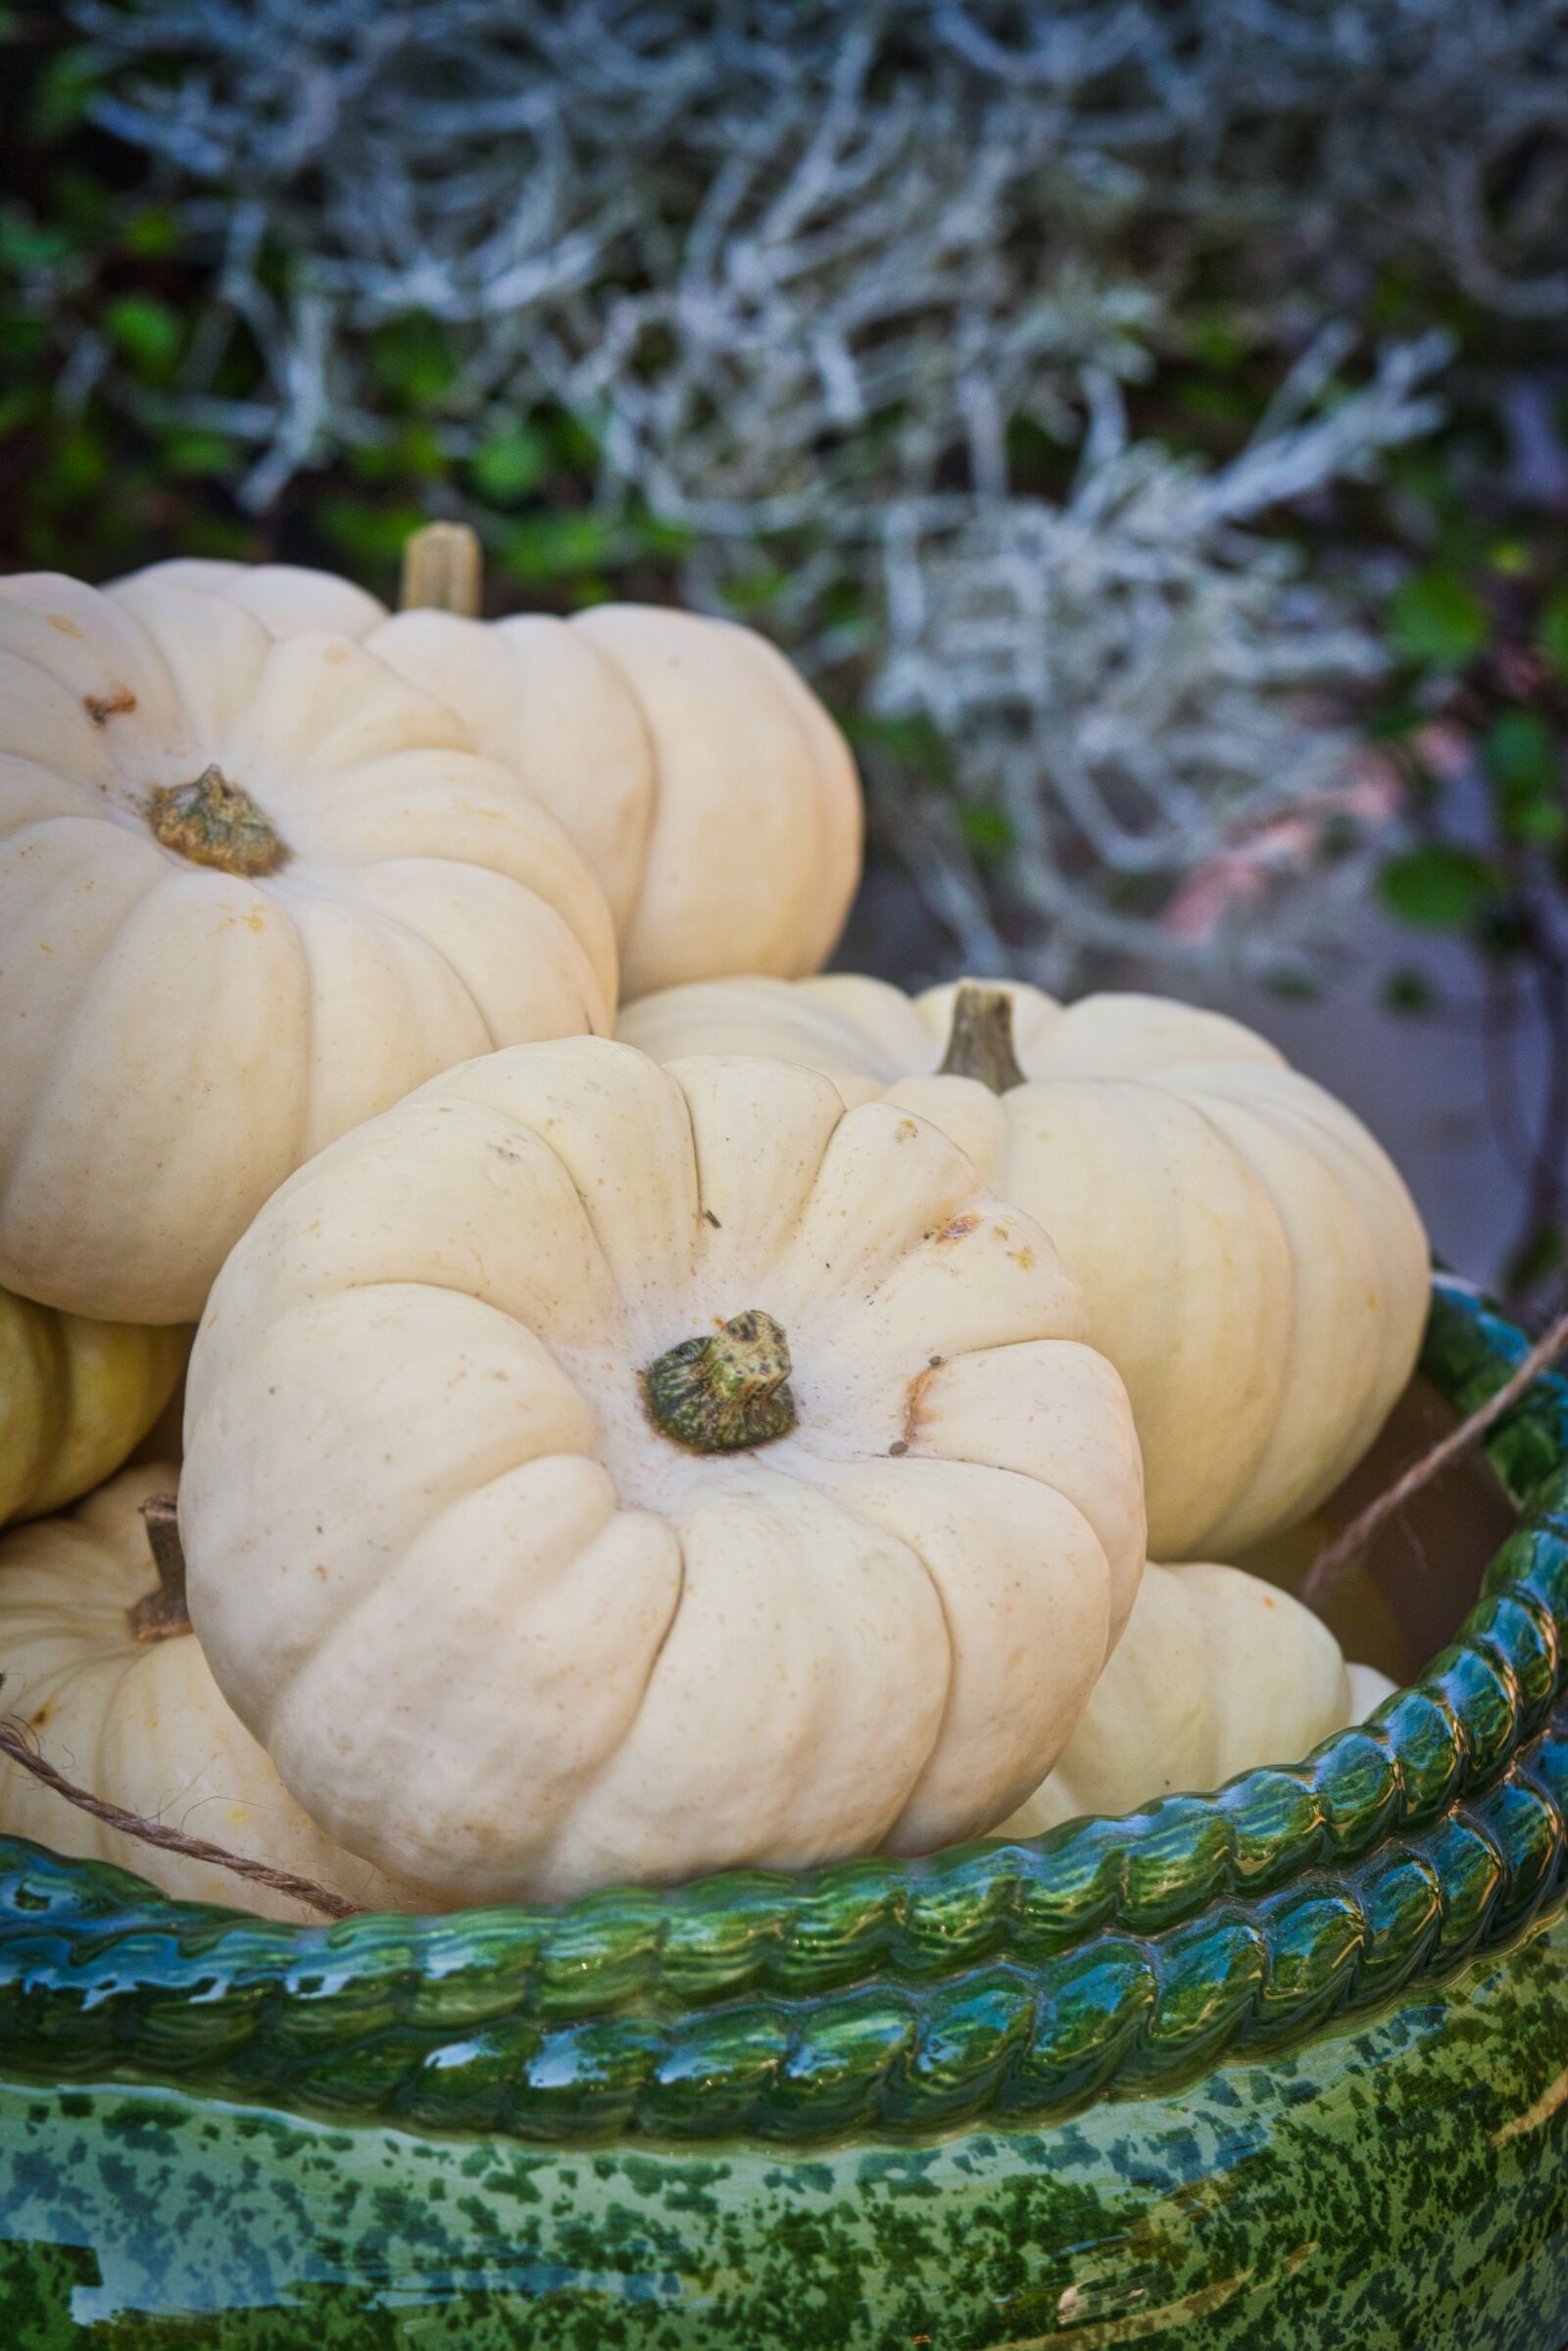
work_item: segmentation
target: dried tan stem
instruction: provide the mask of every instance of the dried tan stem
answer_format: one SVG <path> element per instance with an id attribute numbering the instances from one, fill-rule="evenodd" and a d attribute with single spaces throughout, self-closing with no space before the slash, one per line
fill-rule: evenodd
<path id="1" fill-rule="evenodd" d="M 439 521 L 428 524 L 412 534 L 403 548 L 400 600 L 402 610 L 434 609 L 468 617 L 477 617 L 482 603 L 482 553 L 477 534 L 466 523 Z"/>
<path id="2" fill-rule="evenodd" d="M 948 1047 L 938 1074 L 973 1077 L 999 1096 L 1028 1082 L 1014 1051 L 1012 999 L 1006 990 L 963 981 L 956 994 Z"/>
<path id="3" fill-rule="evenodd" d="M 158 1577 L 157 1586 L 126 1611 L 132 1635 L 139 1643 L 188 1636 L 192 1633 L 187 1602 L 185 1561 L 177 1524 L 177 1499 L 173 1494 L 152 1494 L 141 1504 L 141 1512 Z"/>

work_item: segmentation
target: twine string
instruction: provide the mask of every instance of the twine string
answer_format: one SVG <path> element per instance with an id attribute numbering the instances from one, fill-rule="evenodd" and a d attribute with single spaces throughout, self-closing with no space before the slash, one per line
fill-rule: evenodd
<path id="1" fill-rule="evenodd" d="M 1528 1353 L 1504 1385 L 1464 1421 L 1448 1433 L 1385 1490 L 1317 1556 L 1299 1588 L 1299 1595 L 1308 1605 L 1317 1606 L 1359 1555 L 1375 1533 L 1435 1476 L 1475 1444 L 1517 1402 L 1538 1377 L 1568 1351 L 1568 1315 L 1561 1315 Z"/>
<path id="2" fill-rule="evenodd" d="M 30 1744 L 23 1729 L 12 1723 L 0 1721 L 0 1751 L 67 1801 L 123 1835 L 264 1885 L 335 1920 L 360 1915 L 358 1906 L 313 1881 L 134 1814 L 96 1795 L 65 1777 Z"/>

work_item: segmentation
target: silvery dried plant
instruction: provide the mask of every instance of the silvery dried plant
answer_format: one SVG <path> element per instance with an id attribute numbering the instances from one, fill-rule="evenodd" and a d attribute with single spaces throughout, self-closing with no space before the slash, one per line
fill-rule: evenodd
<path id="1" fill-rule="evenodd" d="M 1427 269 L 1505 315 L 1547 318 L 1568 308 L 1568 275 L 1552 238 L 1567 192 L 1568 15 L 1544 1 L 1067 0 L 1067 5 L 652 0 L 140 0 L 74 11 L 109 70 L 98 121 L 155 156 L 196 241 L 222 257 L 213 315 L 170 399 L 250 446 L 246 498 L 261 510 L 298 473 L 392 432 L 365 355 L 377 324 L 416 312 L 440 319 L 464 355 L 439 426 L 455 459 L 540 403 L 561 405 L 593 431 L 603 513 L 646 512 L 683 530 L 683 593 L 708 610 L 746 605 L 848 709 L 934 747 L 917 766 L 866 750 L 882 835 L 906 857 L 971 966 L 1012 960 L 1060 985 L 1096 954 L 1268 962 L 1310 954 L 1392 811 L 1358 767 L 1347 698 L 1378 664 L 1350 568 L 1307 570 L 1275 526 L 1432 424 L 1446 348 L 1430 332 L 1371 350 L 1350 326 L 1379 269 Z M 1213 255 L 1279 360 L 1279 394 L 1241 454 L 1207 469 L 1128 428 L 1128 398 L 1173 347 Z M 232 317 L 246 319 L 265 357 L 265 385 L 242 403 L 215 397 L 210 369 Z M 1019 432 L 1063 455 L 1060 495 L 1019 487 Z M 1336 863 L 1315 854 L 1331 817 L 1351 847 Z M 82 380 L 108 362 L 83 333 Z"/>

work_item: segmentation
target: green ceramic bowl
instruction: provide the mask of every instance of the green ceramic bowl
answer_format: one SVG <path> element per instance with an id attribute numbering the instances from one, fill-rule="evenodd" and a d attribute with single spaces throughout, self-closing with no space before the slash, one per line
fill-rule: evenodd
<path id="1" fill-rule="evenodd" d="M 0 2346 L 15 2351 L 73 2345 L 497 2351 L 1102 2351 L 1122 2343 L 1218 2351 L 1552 2351 L 1568 2334 L 1568 1386 L 1548 1377 L 1496 1428 L 1488 1450 L 1520 1514 L 1458 1639 L 1366 1726 L 1330 1739 L 1305 1762 L 1019 1845 L 969 1845 L 915 1863 L 852 1862 L 803 1878 L 739 1872 L 663 1894 L 620 1889 L 570 1905 L 292 1929 L 165 1900 L 134 1877 L 0 1841 Z M 1504 1381 L 1527 1343 L 1470 1291 L 1440 1278 L 1422 1368 L 1453 1408 L 1470 1409 Z"/>

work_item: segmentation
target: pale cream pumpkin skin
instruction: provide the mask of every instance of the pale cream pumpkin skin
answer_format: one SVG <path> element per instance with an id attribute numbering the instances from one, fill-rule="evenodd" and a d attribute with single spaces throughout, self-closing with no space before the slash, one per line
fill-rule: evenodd
<path id="1" fill-rule="evenodd" d="M 1119 1815 L 1175 1792 L 1205 1793 L 1252 1767 L 1299 1762 L 1325 1738 L 1364 1718 L 1395 1690 L 1388 1678 L 1364 1665 L 1348 1665 L 1329 1627 L 1292 1595 L 1240 1568 L 1197 1561 L 1177 1567 L 1147 1566 L 1123 1638 L 1103 1671 L 1071 1741 L 1046 1782 L 996 1833 L 1011 1837 L 1034 1837 L 1080 1815 Z"/>
<path id="2" fill-rule="evenodd" d="M 264 1200 L 303 1158 L 435 1073 L 491 1046 L 609 1027 L 617 984 L 610 910 L 578 852 L 509 768 L 478 755 L 462 721 L 345 635 L 314 632 L 278 641 L 241 605 L 166 582 L 125 585 L 113 598 L 52 573 L 0 580 L 0 1283 L 27 1297 L 96 1318 L 150 1323 L 194 1320 L 221 1257 Z"/>
<path id="3" fill-rule="evenodd" d="M 920 1851 L 982 1829 L 1035 1787 L 1069 1735 L 1124 1619 L 1145 1555 L 1140 1467 L 1122 1383 L 1082 1339 L 1083 1301 L 1042 1232 L 989 1196 L 972 1166 L 934 1127 L 883 1103 L 851 1111 L 819 1075 L 770 1062 L 702 1059 L 665 1069 L 620 1045 L 581 1041 L 504 1052 L 442 1077 L 296 1174 L 237 1246 L 214 1290 L 191 1361 L 181 1510 L 193 1617 L 221 1687 L 302 1802 L 344 1843 L 453 1901 L 547 1895 L 751 1863 L 792 1867 L 866 1850 Z M 677 1439 L 653 1417 L 687 1409 L 693 1343 L 710 1339 L 766 1370 L 753 1397 L 728 1390 Z M 699 1449 L 725 1415 L 736 1450 Z"/>
<path id="4" fill-rule="evenodd" d="M 1032 987 L 995 982 L 1009 1004 L 1015 1081 L 1000 1092 L 971 1076 L 938 1074 L 952 1035 L 957 987 L 937 988 L 913 1000 L 868 977 L 830 975 L 792 986 L 750 977 L 672 990 L 622 1006 L 616 1034 L 660 1058 L 701 1051 L 770 1053 L 823 1071 L 852 1102 L 882 1098 L 927 1115 L 969 1151 L 994 1188 L 1043 1223 L 1089 1299 L 1092 1339 L 1121 1370 L 1131 1396 L 1144 1455 L 1152 1548 L 1164 1559 L 1242 1549 L 1316 1506 L 1369 1446 L 1411 1373 L 1425 1321 L 1431 1269 L 1425 1235 L 1405 1185 L 1364 1125 L 1253 1033 L 1226 1016 L 1137 994 L 1092 996 L 1065 1007 Z"/>
<path id="5" fill-rule="evenodd" d="M 58 1312 L 0 1289 L 0 1523 L 55 1512 L 102 1482 L 122 1465 L 158 1420 L 172 1395 L 187 1354 L 191 1333 L 180 1328 L 97 1322 Z"/>
<path id="6" fill-rule="evenodd" d="M 361 637 L 388 663 L 462 713 L 482 752 L 510 764 L 571 835 L 598 876 L 617 924 L 623 993 L 634 994 L 739 969 L 791 977 L 817 970 L 833 951 L 859 878 L 862 844 L 862 800 L 853 758 L 839 728 L 790 663 L 763 637 L 735 623 L 651 607 L 604 604 L 570 618 L 521 614 L 491 624 L 430 610 L 386 616 L 382 608 L 352 583 L 290 567 L 185 561 L 155 566 L 136 580 L 170 580 L 244 602 L 277 634 L 323 624 Z"/>
<path id="7" fill-rule="evenodd" d="M 221 1699 L 191 1632 L 139 1639 L 138 1611 L 160 1586 L 140 1507 L 149 1496 L 173 1493 L 178 1472 L 160 1464 L 126 1469 L 70 1515 L 16 1529 L 0 1542 L 0 1703 L 8 1719 L 25 1726 L 42 1755 L 80 1787 L 126 1811 L 309 1880 L 367 1909 L 409 1908 L 412 1894 L 340 1848 L 312 1824 L 281 1786 L 266 1754 Z M 162 1849 L 105 1825 L 14 1764 L 0 1762 L 0 1833 L 133 1871 L 178 1899 L 214 1903 L 273 1918 L 319 1923 L 321 1913 L 306 1903 L 208 1863 Z"/>

